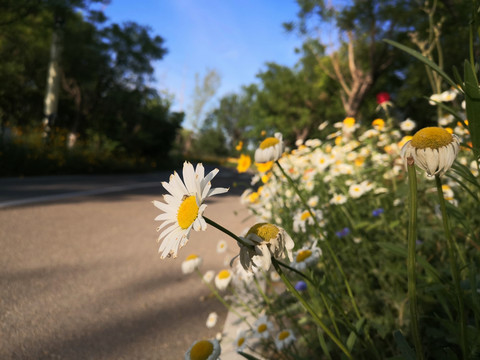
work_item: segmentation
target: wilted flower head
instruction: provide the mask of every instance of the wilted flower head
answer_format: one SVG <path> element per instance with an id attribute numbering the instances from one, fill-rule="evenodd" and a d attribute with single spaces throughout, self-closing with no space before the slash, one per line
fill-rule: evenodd
<path id="1" fill-rule="evenodd" d="M 457 136 L 440 127 L 428 127 L 418 131 L 409 142 L 404 145 L 402 149 L 402 157 L 406 164 L 407 158 L 412 157 L 416 165 L 427 172 L 429 176 L 437 175 L 441 176 L 451 167 L 459 151 L 459 140 Z"/>
<path id="2" fill-rule="evenodd" d="M 247 245 L 239 243 L 240 249 L 240 262 L 244 269 L 248 271 L 252 271 L 252 267 L 260 267 L 267 271 L 271 265 L 271 257 L 284 259 L 282 258 L 288 257 L 291 262 L 292 258 L 292 250 L 294 246 L 294 242 L 285 230 L 278 226 L 268 223 L 258 223 L 250 228 L 247 233 L 242 239 Z"/>
<path id="3" fill-rule="evenodd" d="M 258 147 L 255 152 L 255 162 L 260 163 L 265 163 L 271 161 L 275 161 L 279 159 L 283 154 L 284 148 L 283 138 L 281 133 L 276 133 L 274 137 L 269 137 L 263 140 Z"/>
<path id="4" fill-rule="evenodd" d="M 211 340 L 205 340 L 195 341 L 187 351 L 185 354 L 185 360 L 200 360 L 198 359 L 207 360 L 216 360 L 220 357 L 221 349 L 218 340 L 213 339 Z"/>

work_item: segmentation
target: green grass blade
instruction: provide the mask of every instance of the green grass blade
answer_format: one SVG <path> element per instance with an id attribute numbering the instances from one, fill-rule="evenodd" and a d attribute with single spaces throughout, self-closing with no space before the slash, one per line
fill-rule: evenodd
<path id="1" fill-rule="evenodd" d="M 457 84 L 435 63 L 427 58 L 417 51 L 410 48 L 397 42 L 388 39 L 384 39 L 385 42 L 411 55 L 419 60 L 443 77 L 445 81 L 447 81 L 453 88 L 458 88 Z"/>

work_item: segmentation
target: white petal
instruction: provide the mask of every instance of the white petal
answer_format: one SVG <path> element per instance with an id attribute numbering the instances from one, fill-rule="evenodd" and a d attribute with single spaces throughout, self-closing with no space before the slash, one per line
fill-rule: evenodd
<path id="1" fill-rule="evenodd" d="M 217 187 L 219 188 L 214 188 L 209 191 L 206 197 L 208 197 L 216 195 L 225 193 L 229 191 L 229 188 Z"/>
<path id="2" fill-rule="evenodd" d="M 164 230 L 163 231 L 160 235 L 159 238 L 166 238 L 169 234 L 173 232 L 177 229 L 179 229 L 183 231 L 184 230 L 180 228 L 176 222 L 174 224 Z"/>
<path id="3" fill-rule="evenodd" d="M 159 231 L 166 226 L 172 224 L 176 223 L 176 220 L 167 220 L 163 222 L 156 228 L 157 232 Z"/>
<path id="4" fill-rule="evenodd" d="M 157 221 L 166 220 L 171 219 L 171 214 L 170 214 L 166 212 L 164 213 L 163 213 L 157 216 L 154 220 Z"/>
<path id="5" fill-rule="evenodd" d="M 161 210 L 165 212 L 170 212 L 172 210 L 172 206 L 168 204 L 164 203 L 154 200 L 153 202 L 154 206 Z"/>
<path id="6" fill-rule="evenodd" d="M 172 185 L 178 189 L 178 190 L 176 191 L 181 193 L 181 195 L 180 197 L 186 194 L 189 194 L 187 188 L 186 188 L 184 183 L 180 177 L 177 172 L 174 172 L 174 175 L 171 181 L 172 181 Z"/>
<path id="7" fill-rule="evenodd" d="M 187 190 L 189 194 L 193 194 L 197 192 L 196 182 L 195 177 L 195 172 L 192 164 L 187 162 L 184 163 L 183 172 L 183 180 L 186 186 Z"/>

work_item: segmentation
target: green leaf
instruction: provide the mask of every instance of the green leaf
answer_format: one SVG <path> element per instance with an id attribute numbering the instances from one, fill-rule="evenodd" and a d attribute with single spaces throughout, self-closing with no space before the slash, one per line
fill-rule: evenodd
<path id="1" fill-rule="evenodd" d="M 395 341 L 405 360 L 414 360 L 416 359 L 416 355 L 414 350 L 410 347 L 407 341 L 403 335 L 398 329 L 394 333 L 394 337 Z"/>
<path id="2" fill-rule="evenodd" d="M 458 86 L 440 67 L 432 61 L 427 58 L 417 51 L 410 48 L 397 42 L 388 39 L 384 39 L 385 42 L 413 56 L 435 71 L 447 81 L 453 88 L 458 88 Z"/>
<path id="3" fill-rule="evenodd" d="M 476 75 L 469 62 L 465 60 L 464 69 L 464 87 L 466 107 L 467 117 L 469 122 L 468 129 L 469 129 L 474 153 L 476 159 L 480 158 L 480 89 Z"/>
<path id="4" fill-rule="evenodd" d="M 384 242 L 379 242 L 378 245 L 382 248 L 393 253 L 401 256 L 407 258 L 407 249 L 405 246 Z M 422 266 L 429 275 L 433 277 L 439 281 L 442 281 L 440 275 L 436 269 L 423 257 L 419 255 L 417 255 L 416 259 L 418 263 Z"/>
<path id="5" fill-rule="evenodd" d="M 355 325 L 355 331 L 353 331 L 350 333 L 346 344 L 349 351 L 351 351 L 353 348 L 357 339 L 357 334 L 361 332 L 360 331 L 362 328 L 365 322 L 365 318 L 360 318 Z"/>

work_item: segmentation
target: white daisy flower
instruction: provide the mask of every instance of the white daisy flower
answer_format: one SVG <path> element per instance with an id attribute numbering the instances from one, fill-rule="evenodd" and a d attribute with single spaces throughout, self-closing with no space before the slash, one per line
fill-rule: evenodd
<path id="1" fill-rule="evenodd" d="M 414 121 L 409 118 L 407 118 L 407 119 L 401 122 L 400 123 L 400 128 L 402 131 L 409 132 L 413 130 L 416 126 L 416 124 Z"/>
<path id="2" fill-rule="evenodd" d="M 418 131 L 409 142 L 404 145 L 402 149 L 402 157 L 406 165 L 408 157 L 413 157 L 415 164 L 426 172 L 428 176 L 438 175 L 441 176 L 451 167 L 459 151 L 460 146 L 458 137 L 439 127 L 428 127 Z"/>
<path id="3" fill-rule="evenodd" d="M 157 216 L 155 220 L 164 222 L 156 229 L 159 231 L 164 228 L 158 239 L 159 242 L 163 237 L 159 250 L 162 259 L 169 256 L 177 257 L 178 247 L 183 247 L 187 243 L 192 228 L 196 231 L 205 230 L 207 225 L 203 216 L 206 206 L 203 201 L 208 197 L 227 192 L 228 188 L 212 188 L 210 182 L 218 172 L 217 168 L 204 177 L 204 168 L 202 164 L 198 164 L 195 170 L 191 163 L 185 162 L 183 168 L 183 182 L 177 172 L 170 176 L 169 182 L 162 182 L 163 187 L 170 193 L 163 196 L 166 202 L 153 201 L 153 205 L 164 212 Z"/>
<path id="4" fill-rule="evenodd" d="M 293 240 L 283 228 L 269 223 L 258 223 L 250 228 L 247 233 L 242 239 L 248 246 L 238 243 L 240 250 L 239 256 L 241 264 L 246 271 L 253 271 L 252 267 L 258 267 L 268 271 L 271 265 L 271 257 L 278 259 L 288 258 L 292 262 L 292 250 L 294 246 Z"/>
<path id="5" fill-rule="evenodd" d="M 442 102 L 442 95 L 440 94 L 432 94 L 430 97 L 429 105 L 437 105 L 438 102 Z"/>
<path id="6" fill-rule="evenodd" d="M 230 270 L 224 269 L 219 272 L 216 276 L 214 281 L 217 288 L 221 291 L 225 290 L 228 286 L 230 283 L 232 279 L 232 273 Z"/>
<path id="7" fill-rule="evenodd" d="M 236 337 L 234 344 L 236 351 L 243 351 L 247 345 L 247 339 L 248 339 L 246 330 L 241 330 L 243 331 L 239 331 Z"/>
<path id="8" fill-rule="evenodd" d="M 304 247 L 301 249 L 296 251 L 293 256 L 294 260 L 291 262 L 290 266 L 300 271 L 301 271 L 317 263 L 319 258 L 322 254 L 322 250 L 314 244 L 310 247 Z"/>
<path id="9" fill-rule="evenodd" d="M 187 351 L 185 354 L 185 360 L 194 360 L 198 359 L 211 360 L 217 360 L 221 353 L 221 348 L 219 342 L 215 338 L 211 340 L 205 340 L 195 341 Z"/>
<path id="10" fill-rule="evenodd" d="M 448 90 L 447 90 L 440 94 L 441 100 L 443 102 L 449 102 L 455 100 L 456 97 L 458 93 L 458 91 L 452 88 Z"/>
<path id="11" fill-rule="evenodd" d="M 446 127 L 452 123 L 455 119 L 453 115 L 451 114 L 445 114 L 447 115 L 443 115 L 438 121 L 438 125 L 444 127 Z"/>
<path id="12" fill-rule="evenodd" d="M 225 240 L 221 239 L 217 244 L 217 253 L 222 253 L 226 252 L 226 251 L 228 247 L 227 242 Z"/>
<path id="13" fill-rule="evenodd" d="M 351 184 L 349 188 L 349 195 L 353 198 L 358 198 L 362 196 L 366 191 L 366 189 L 364 185 L 362 184 Z"/>
<path id="14" fill-rule="evenodd" d="M 288 346 L 296 340 L 296 339 L 292 331 L 288 329 L 286 329 L 278 333 L 275 337 L 275 344 L 278 350 L 281 350 Z"/>
<path id="15" fill-rule="evenodd" d="M 218 318 L 218 314 L 215 312 L 211 312 L 208 316 L 206 323 L 206 327 L 208 328 L 212 328 L 216 325 Z"/>
<path id="16" fill-rule="evenodd" d="M 214 278 L 215 274 L 216 273 L 212 270 L 208 270 L 203 276 L 202 280 L 207 284 L 211 283 Z"/>
<path id="17" fill-rule="evenodd" d="M 314 223 L 314 218 L 313 218 L 308 210 L 303 210 L 305 211 L 299 211 L 294 215 L 293 224 L 293 228 L 294 232 L 306 232 L 306 225 L 313 225 Z M 315 213 L 314 211 L 314 215 L 316 215 Z"/>
<path id="18" fill-rule="evenodd" d="M 203 259 L 195 254 L 191 254 L 182 262 L 181 267 L 183 274 L 188 274 L 192 273 L 200 267 L 203 261 Z"/>
<path id="19" fill-rule="evenodd" d="M 346 203 L 347 199 L 347 197 L 341 194 L 334 194 L 332 198 L 329 202 L 331 203 L 329 204 L 340 205 Z"/>
<path id="20" fill-rule="evenodd" d="M 255 152 L 255 162 L 260 163 L 265 163 L 271 161 L 275 161 L 279 159 L 282 155 L 284 151 L 284 147 L 283 138 L 281 133 L 276 133 L 274 137 L 269 137 L 263 140 Z"/>
<path id="21" fill-rule="evenodd" d="M 269 337 L 269 335 L 273 332 L 274 328 L 273 324 L 269 321 L 268 320 L 266 316 L 261 316 L 261 317 L 257 319 L 253 325 L 254 334 L 253 336 L 257 338 L 261 338 L 265 339 Z"/>

